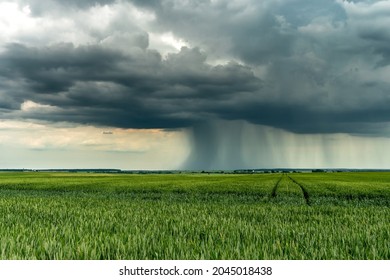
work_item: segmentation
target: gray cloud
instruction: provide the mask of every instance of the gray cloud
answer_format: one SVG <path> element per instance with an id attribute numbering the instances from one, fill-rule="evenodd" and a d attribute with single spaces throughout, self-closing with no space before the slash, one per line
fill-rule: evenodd
<path id="1" fill-rule="evenodd" d="M 16 0 L 21 5 L 28 5 L 33 15 L 38 16 L 43 16 L 47 14 L 58 13 L 71 12 L 77 9 L 87 9 L 94 6 L 103 5 L 108 5 L 116 2 L 116 0 L 84 0 L 80 1 L 74 0 L 65 1 L 53 0 Z"/>
<path id="2" fill-rule="evenodd" d="M 124 18 L 118 18 L 101 33 L 90 33 L 97 37 L 94 43 L 77 45 L 66 43 L 31 46 L 27 42 L 7 43 L 0 57 L 1 93 L 0 118 L 26 118 L 138 128 L 179 128 L 193 126 L 212 120 L 242 120 L 301 133 L 324 133 L 341 132 L 368 135 L 382 135 L 382 128 L 390 119 L 389 105 L 390 101 L 388 80 L 390 57 L 388 42 L 387 18 L 380 9 L 372 8 L 373 3 L 365 1 L 343 3 L 330 1 L 221 1 L 128 1 L 153 14 L 155 18 L 145 30 Z M 187 41 L 191 47 L 163 56 L 159 51 L 150 48 L 148 35 L 152 33 L 172 32 L 177 37 Z M 69 1 L 65 3 L 57 1 L 28 1 L 35 15 L 44 15 L 51 6 L 86 10 L 95 5 L 109 5 L 115 1 Z M 18 110 L 26 100 L 52 106 L 55 110 Z M 377 16 L 378 20 L 370 23 L 371 16 Z M 117 6 L 122 3 L 126 8 L 125 2 L 116 1 Z M 224 61 L 217 66 L 213 61 Z M 366 7 L 371 7 L 367 16 Z"/>
<path id="3" fill-rule="evenodd" d="M 174 128 L 190 126 L 195 122 L 215 116 L 215 107 L 234 106 L 230 101 L 238 95 L 258 90 L 260 82 L 247 67 L 233 63 L 223 66 L 211 66 L 205 62 L 206 56 L 197 49 L 183 48 L 178 54 L 170 54 L 164 61 L 157 52 L 139 49 L 126 54 L 99 46 L 77 47 L 70 44 L 62 44 L 44 48 L 28 47 L 18 44 L 11 44 L 0 57 L 1 63 L 0 72 L 2 76 L 19 82 L 23 89 L 14 97 L 14 101 L 20 108 L 22 101 L 29 100 L 37 103 L 58 107 L 59 111 L 43 112 L 38 111 L 28 112 L 17 112 L 16 116 L 57 121 L 67 121 L 124 127 L 149 128 Z"/>
<path id="4" fill-rule="evenodd" d="M 178 0 L 156 1 L 139 1 L 133 0 L 132 2 L 139 6 L 154 12 L 156 19 L 154 28 L 162 30 L 171 30 L 176 34 L 191 41 L 205 49 L 211 54 L 217 56 L 230 54 L 241 59 L 250 64 L 269 62 L 281 57 L 289 57 L 293 54 L 300 37 L 297 31 L 297 27 L 309 24 L 314 19 L 321 17 L 326 17 L 332 22 L 346 19 L 345 13 L 339 5 L 332 1 L 324 0 L 309 2 L 304 0 L 286 1 L 257 1 L 253 0 L 241 1 L 182 1 Z"/>

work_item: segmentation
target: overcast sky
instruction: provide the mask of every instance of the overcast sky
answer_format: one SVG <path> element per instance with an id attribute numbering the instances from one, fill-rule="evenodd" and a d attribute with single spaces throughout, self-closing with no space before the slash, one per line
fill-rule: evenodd
<path id="1" fill-rule="evenodd" d="M 192 168 L 199 169 L 285 167 L 333 167 L 390 168 L 390 1 L 361 0 L 357 1 L 325 0 L 109 0 L 95 1 L 18 0 L 0 2 L 0 154 L 0 168 L 99 168 L 152 169 Z"/>

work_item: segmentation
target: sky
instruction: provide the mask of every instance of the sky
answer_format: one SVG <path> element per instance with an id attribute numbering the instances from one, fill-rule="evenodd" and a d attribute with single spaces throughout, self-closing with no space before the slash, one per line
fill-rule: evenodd
<path id="1" fill-rule="evenodd" d="M 132 169 L 186 169 L 291 168 L 390 168 L 390 1 L 290 0 L 106 0 L 95 1 L 25 0 L 0 1 L 0 168 L 109 168 Z"/>

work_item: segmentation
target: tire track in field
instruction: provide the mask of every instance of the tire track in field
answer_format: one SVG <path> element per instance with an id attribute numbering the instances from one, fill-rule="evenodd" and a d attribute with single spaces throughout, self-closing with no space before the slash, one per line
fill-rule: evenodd
<path id="1" fill-rule="evenodd" d="M 310 206 L 310 199 L 309 194 L 303 185 L 298 182 L 294 179 L 289 176 L 287 176 L 290 180 L 300 187 L 301 191 L 302 190 L 305 201 L 308 206 Z"/>
<path id="2" fill-rule="evenodd" d="M 272 198 L 275 198 L 276 196 L 277 189 L 281 181 L 284 176 L 282 176 L 284 175 L 280 176 L 279 180 L 277 181 L 272 190 L 271 195 Z"/>

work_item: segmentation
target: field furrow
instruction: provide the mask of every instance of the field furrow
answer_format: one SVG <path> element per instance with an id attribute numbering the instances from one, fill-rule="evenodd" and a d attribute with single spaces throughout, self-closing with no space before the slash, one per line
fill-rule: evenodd
<path id="1" fill-rule="evenodd" d="M 288 178 L 298 186 L 301 190 L 303 194 L 303 196 L 307 205 L 310 205 L 309 194 L 308 192 L 302 184 L 298 182 L 294 179 L 292 177 L 288 176 Z"/>
<path id="2" fill-rule="evenodd" d="M 272 190 L 271 197 L 273 198 L 277 197 L 276 196 L 277 189 L 280 183 L 284 176 L 283 175 L 281 176 L 280 177 L 274 186 Z"/>

